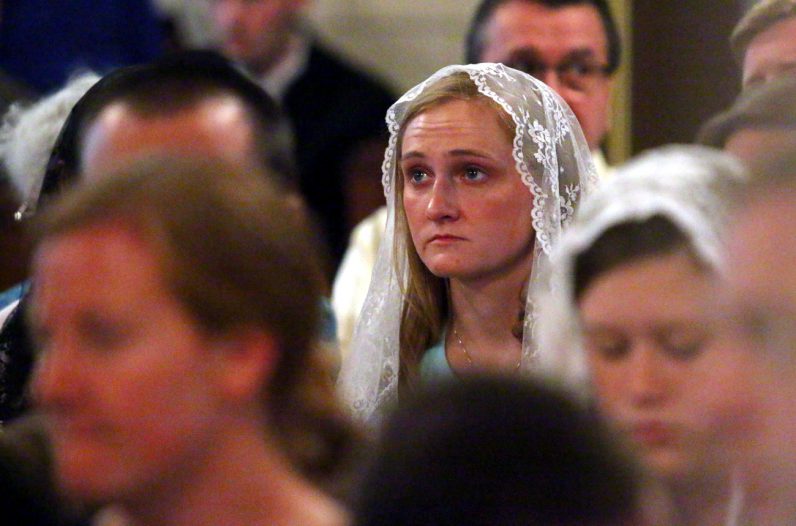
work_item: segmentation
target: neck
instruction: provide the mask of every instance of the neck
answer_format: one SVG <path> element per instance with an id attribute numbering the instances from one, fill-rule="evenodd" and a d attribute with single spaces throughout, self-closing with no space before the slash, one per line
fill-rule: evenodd
<path id="1" fill-rule="evenodd" d="M 464 280 L 452 278 L 450 282 L 451 329 L 448 335 L 448 348 L 457 347 L 457 352 L 448 354 L 449 360 L 456 370 L 470 367 L 507 370 L 515 370 L 521 355 L 521 340 L 512 333 L 512 329 L 523 320 L 518 319 L 526 303 L 525 287 L 529 278 L 532 262 L 532 253 L 526 261 L 500 276 L 484 279 Z M 460 348 L 459 338 L 467 350 L 466 356 Z M 455 329 L 456 335 L 451 334 Z"/>
<path id="2" fill-rule="evenodd" d="M 345 524 L 343 510 L 296 474 L 275 446 L 256 431 L 239 433 L 228 430 L 213 446 L 213 451 L 187 476 L 175 482 L 170 491 L 122 505 L 122 509 L 131 519 L 131 524 L 138 526 L 158 526 L 265 525 L 287 526 L 292 525 L 333 526 Z"/>
<path id="3" fill-rule="evenodd" d="M 764 526 L 772 526 L 784 524 L 796 524 L 796 486 L 791 476 L 769 472 L 765 481 L 752 484 L 748 489 L 747 506 L 749 523 Z"/>
<path id="4" fill-rule="evenodd" d="M 273 75 L 280 76 L 280 70 L 285 68 L 290 61 L 294 54 L 296 49 L 300 49 L 302 43 L 307 38 L 305 33 L 297 21 L 294 21 L 291 30 L 277 43 L 277 47 L 267 56 L 262 57 L 258 60 L 252 61 L 246 64 L 246 68 L 256 77 L 262 79 L 266 79 Z"/>
<path id="5" fill-rule="evenodd" d="M 736 484 L 731 475 L 725 473 L 718 477 L 706 478 L 695 482 L 667 484 L 667 491 L 671 500 L 672 516 L 672 523 L 682 526 L 717 526 L 734 525 L 740 511 L 738 508 L 741 503 L 738 499 L 742 499 L 740 484 Z"/>
<path id="6" fill-rule="evenodd" d="M 250 61 L 244 64 L 246 68 L 254 77 L 258 78 L 267 77 L 279 64 L 285 57 L 289 47 L 289 39 L 285 39 L 273 56 L 256 60 Z"/>

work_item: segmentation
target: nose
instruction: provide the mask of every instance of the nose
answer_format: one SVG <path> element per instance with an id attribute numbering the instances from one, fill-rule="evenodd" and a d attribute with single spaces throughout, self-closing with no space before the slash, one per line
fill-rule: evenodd
<path id="1" fill-rule="evenodd" d="M 633 355 L 628 373 L 629 391 L 634 403 L 638 405 L 646 405 L 655 404 L 665 397 L 667 388 L 664 370 L 658 352 L 653 345 L 647 345 L 641 344 L 633 351 Z"/>
<path id="2" fill-rule="evenodd" d="M 455 187 L 447 177 L 437 177 L 430 191 L 430 198 L 426 210 L 427 218 L 433 221 L 450 221 L 458 219 L 459 215 L 459 210 Z"/>
<path id="3" fill-rule="evenodd" d="M 54 347 L 38 357 L 34 370 L 31 382 L 31 390 L 35 404 L 42 408 L 52 408 L 65 405 L 77 396 L 78 392 L 85 387 L 85 383 L 78 378 L 79 364 L 75 355 L 62 348 Z"/>
<path id="4" fill-rule="evenodd" d="M 554 91 L 560 95 L 562 94 L 562 90 L 565 90 L 565 86 L 562 84 L 558 74 L 555 68 L 549 67 L 543 70 L 540 74 L 540 80 L 546 84 Z"/>

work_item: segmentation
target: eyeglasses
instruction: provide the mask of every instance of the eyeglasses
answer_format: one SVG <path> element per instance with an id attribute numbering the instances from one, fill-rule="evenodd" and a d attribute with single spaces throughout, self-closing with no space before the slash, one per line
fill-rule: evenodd
<path id="1" fill-rule="evenodd" d="M 508 66 L 527 73 L 543 82 L 549 70 L 555 71 L 557 78 L 563 86 L 572 90 L 585 93 L 591 91 L 596 85 L 598 81 L 608 75 L 608 66 L 591 61 L 569 60 L 554 66 L 550 66 L 536 61 L 519 59 L 504 63 Z"/>

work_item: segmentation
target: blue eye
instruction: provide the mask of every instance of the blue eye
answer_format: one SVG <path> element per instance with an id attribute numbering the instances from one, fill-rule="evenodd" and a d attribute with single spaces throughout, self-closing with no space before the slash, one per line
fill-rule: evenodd
<path id="1" fill-rule="evenodd" d="M 475 167 L 469 167 L 464 170 L 464 178 L 469 181 L 481 181 L 486 179 L 487 175 L 482 169 Z"/>
<path id="2" fill-rule="evenodd" d="M 413 168 L 404 170 L 404 177 L 406 181 L 414 185 L 422 184 L 424 182 L 430 177 L 426 170 L 419 168 Z"/>

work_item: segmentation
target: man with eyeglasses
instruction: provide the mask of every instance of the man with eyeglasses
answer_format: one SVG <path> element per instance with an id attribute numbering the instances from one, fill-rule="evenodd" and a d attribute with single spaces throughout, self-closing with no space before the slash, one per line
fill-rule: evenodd
<path id="1" fill-rule="evenodd" d="M 466 37 L 466 62 L 500 62 L 533 75 L 549 85 L 566 100 L 578 119 L 593 155 L 598 174 L 603 178 L 610 170 L 599 148 L 609 128 L 610 96 L 613 82 L 612 73 L 619 67 L 620 41 L 616 26 L 605 0 L 483 0 L 477 8 Z M 371 273 L 386 219 L 386 208 L 382 207 L 358 225 L 352 233 L 347 250 L 334 282 L 332 302 L 338 324 L 339 346 L 345 360 L 356 322 L 369 286 Z"/>
<path id="2" fill-rule="evenodd" d="M 545 82 L 565 99 L 577 117 L 590 147 L 596 155 L 597 170 L 604 173 L 606 166 L 599 148 L 609 128 L 610 96 L 613 83 L 612 73 L 618 68 L 620 53 L 620 40 L 616 26 L 605 0 L 484 0 L 476 10 L 466 41 L 466 58 L 468 62 L 499 62 L 524 71 Z"/>

